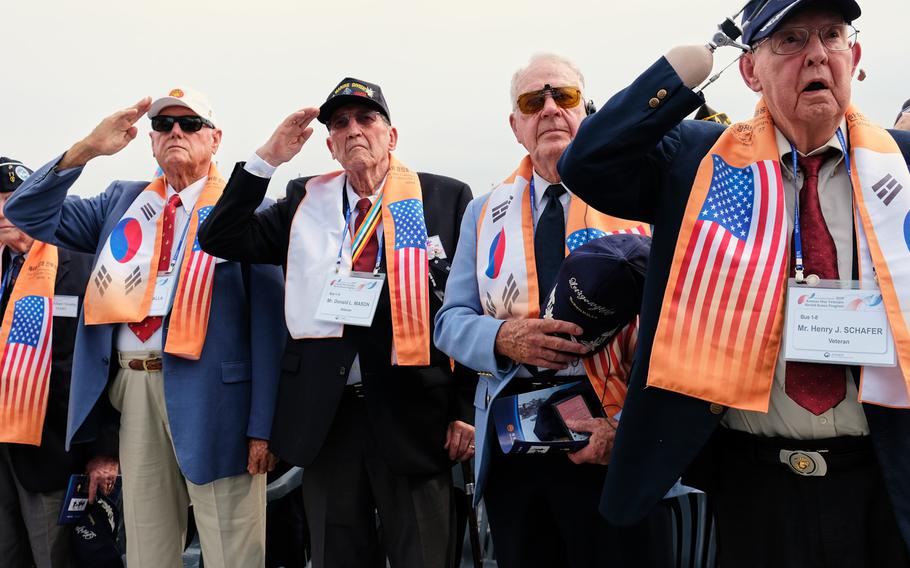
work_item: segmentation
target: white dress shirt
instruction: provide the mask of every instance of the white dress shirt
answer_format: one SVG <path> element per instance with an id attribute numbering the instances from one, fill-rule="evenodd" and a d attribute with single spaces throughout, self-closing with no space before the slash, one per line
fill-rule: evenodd
<path id="1" fill-rule="evenodd" d="M 175 221 L 175 242 L 179 244 L 180 249 L 177 253 L 177 267 L 181 264 L 186 246 L 186 238 L 181 239 L 181 235 L 188 234 L 187 227 L 191 214 L 208 178 L 205 176 L 180 191 L 181 205 L 176 208 Z M 149 337 L 147 341 L 143 342 L 131 331 L 127 324 L 119 324 L 117 332 L 116 346 L 118 351 L 162 351 L 163 326 L 158 329 Z M 169 183 L 166 188 L 165 204 L 174 195 L 178 193 Z"/>
<path id="2" fill-rule="evenodd" d="M 534 170 L 533 176 L 534 182 L 534 197 L 535 201 L 534 214 L 534 226 L 536 231 L 537 223 L 543 211 L 551 199 L 545 195 L 546 190 L 549 186 L 554 184 L 544 178 Z M 573 376 L 584 375 L 586 372 L 583 364 L 580 359 L 575 359 L 567 368 L 556 373 L 557 376 Z M 563 207 L 564 218 L 567 222 L 570 199 L 570 192 L 568 189 L 558 198 Z M 532 376 L 525 366 L 521 364 L 515 376 L 522 378 L 528 378 Z"/>

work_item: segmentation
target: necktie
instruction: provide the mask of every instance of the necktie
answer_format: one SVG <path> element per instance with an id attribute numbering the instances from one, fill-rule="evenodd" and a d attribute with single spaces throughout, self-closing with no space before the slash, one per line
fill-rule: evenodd
<path id="1" fill-rule="evenodd" d="M 353 271 L 364 272 L 372 272 L 374 268 L 378 252 L 378 240 L 374 235 L 370 235 L 365 245 L 361 254 L 353 266 Z M 359 229 L 365 220 L 368 212 L 372 204 L 368 198 L 361 198 L 356 205 L 358 212 L 355 222 L 354 233 Z"/>
<path id="2" fill-rule="evenodd" d="M 799 211 L 805 275 L 815 274 L 823 279 L 835 279 L 839 276 L 837 264 L 837 249 L 822 214 L 818 193 L 818 173 L 825 155 L 799 158 L 799 164 L 805 175 L 804 183 L 800 192 Z M 844 366 L 830 364 L 808 363 L 787 361 L 786 365 L 785 392 L 792 400 L 815 415 L 820 415 L 840 403 L 846 396 L 846 379 Z"/>
<path id="3" fill-rule="evenodd" d="M 565 216 L 563 207 L 558 198 L 567 190 L 561 185 L 555 184 L 548 187 L 545 192 L 548 202 L 537 223 L 534 238 L 534 244 L 537 274 L 539 296 L 541 311 L 546 304 L 547 298 L 553 285 L 560 266 L 565 256 Z"/>
<path id="4" fill-rule="evenodd" d="M 3 317 L 10 298 L 25 258 L 23 254 L 19 254 L 13 258 L 8 269 L 9 271 L 9 277 L 6 285 L 2 291 L 2 301 L 0 301 L 0 318 Z"/>
<path id="5" fill-rule="evenodd" d="M 162 237 L 157 271 L 161 273 L 169 271 L 175 233 L 176 210 L 181 203 L 179 194 L 174 194 L 167 202 L 163 213 L 162 228 Z M 145 342 L 161 327 L 163 318 L 159 316 L 148 316 L 140 322 L 127 324 L 130 329 L 140 341 Z"/>

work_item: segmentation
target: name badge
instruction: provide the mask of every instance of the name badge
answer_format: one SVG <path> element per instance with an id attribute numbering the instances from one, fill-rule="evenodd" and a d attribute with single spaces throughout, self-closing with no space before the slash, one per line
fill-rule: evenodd
<path id="1" fill-rule="evenodd" d="M 369 327 L 372 323 L 383 287 L 385 275 L 360 272 L 353 272 L 348 275 L 332 274 L 326 280 L 315 317 L 317 320 L 343 324 Z"/>
<path id="2" fill-rule="evenodd" d="M 178 279 L 176 271 L 165 274 L 159 274 L 156 279 L 156 283 L 148 315 L 151 316 L 164 316 L 168 314 L 171 308 L 173 297 L 174 287 Z"/>
<path id="3" fill-rule="evenodd" d="M 428 237 L 427 242 L 427 250 L 429 261 L 437 258 L 442 259 L 446 259 L 447 257 L 445 250 L 438 235 Z"/>
<path id="4" fill-rule="evenodd" d="M 786 329 L 785 360 L 819 363 L 829 363 L 849 365 L 896 366 L 895 350 L 881 292 L 877 287 L 862 288 L 859 282 L 823 281 L 817 286 L 798 285 L 792 277 L 789 282 L 785 323 Z"/>
<path id="5" fill-rule="evenodd" d="M 55 295 L 53 299 L 53 315 L 59 317 L 74 318 L 78 316 L 78 296 L 66 295 Z"/>

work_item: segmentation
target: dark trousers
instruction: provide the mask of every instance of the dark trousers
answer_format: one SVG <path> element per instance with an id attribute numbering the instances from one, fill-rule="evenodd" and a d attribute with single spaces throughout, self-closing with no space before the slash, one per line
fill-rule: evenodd
<path id="1" fill-rule="evenodd" d="M 721 429 L 712 441 L 715 468 L 713 498 L 716 509 L 720 565 L 726 567 L 822 568 L 889 567 L 910 566 L 910 561 L 899 532 L 877 460 L 868 439 L 844 438 L 807 442 L 757 437 Z M 802 477 L 773 459 L 781 448 L 796 450 L 826 450 L 829 466 L 827 475 L 820 477 Z"/>
<path id="2" fill-rule="evenodd" d="M 382 554 L 387 552 L 392 568 L 451 568 L 455 563 L 454 500 L 451 469 L 435 475 L 409 476 L 391 471 L 379 451 L 363 399 L 346 393 L 341 402 L 326 441 L 316 460 L 303 471 L 303 496 L 315 568 L 367 568 L 386 565 Z M 381 547 L 377 532 L 376 511 L 381 525 Z"/>
<path id="3" fill-rule="evenodd" d="M 610 527 L 597 511 L 606 472 L 606 466 L 572 464 L 564 454 L 504 455 L 497 445 L 492 456 L 484 497 L 499 568 L 557 568 L 561 567 L 584 568 L 624 566 L 621 553 L 618 536 L 621 531 Z"/>

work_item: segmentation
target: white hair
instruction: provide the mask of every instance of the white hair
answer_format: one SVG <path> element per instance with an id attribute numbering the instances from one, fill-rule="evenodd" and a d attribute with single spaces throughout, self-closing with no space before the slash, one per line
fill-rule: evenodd
<path id="1" fill-rule="evenodd" d="M 578 87 L 583 91 L 585 86 L 583 74 L 577 66 L 569 59 L 560 55 L 549 53 L 540 53 L 533 55 L 526 66 L 518 69 L 513 75 L 511 81 L 510 92 L 511 102 L 513 110 L 517 107 L 518 89 L 518 85 L 521 79 L 530 71 L 537 66 L 550 65 L 566 69 L 573 73 L 577 78 Z"/>

